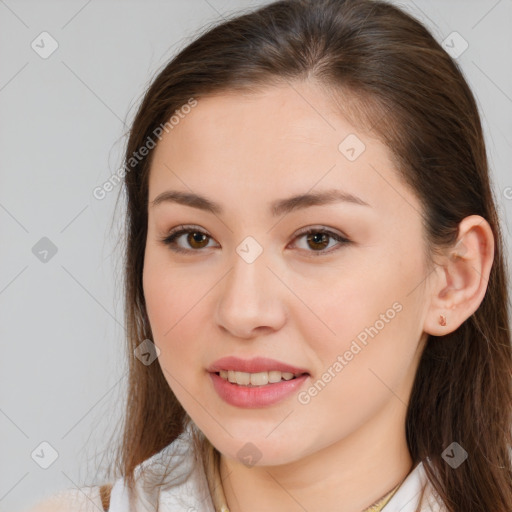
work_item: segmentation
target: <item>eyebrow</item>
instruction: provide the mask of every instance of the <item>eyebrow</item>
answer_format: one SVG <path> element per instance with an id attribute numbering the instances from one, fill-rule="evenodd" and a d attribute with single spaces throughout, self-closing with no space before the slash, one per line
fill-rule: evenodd
<path id="1" fill-rule="evenodd" d="M 370 207 L 368 203 L 353 194 L 336 189 L 332 189 L 324 191 L 300 194 L 288 198 L 276 200 L 270 203 L 270 212 L 274 217 L 297 210 L 314 206 L 318 206 L 341 202 Z M 221 216 L 224 210 L 221 205 L 203 196 L 194 193 L 169 190 L 158 195 L 150 204 L 154 207 L 167 202 L 176 203 L 195 208 Z"/>

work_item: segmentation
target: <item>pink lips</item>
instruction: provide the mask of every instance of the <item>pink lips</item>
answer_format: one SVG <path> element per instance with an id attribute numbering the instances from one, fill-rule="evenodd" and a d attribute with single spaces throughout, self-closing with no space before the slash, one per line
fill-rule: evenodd
<path id="1" fill-rule="evenodd" d="M 244 360 L 234 357 L 226 357 L 216 361 L 208 369 L 213 386 L 218 395 L 227 403 L 236 407 L 247 408 L 258 408 L 272 405 L 286 398 L 299 389 L 309 377 L 307 370 L 283 363 L 272 359 L 259 357 L 248 360 Z M 293 373 L 296 377 L 288 381 L 282 380 L 276 383 L 271 383 L 262 386 L 250 387 L 232 383 L 216 374 L 222 370 L 229 370 L 253 373 L 268 371 L 277 371 Z"/>
<path id="2" fill-rule="evenodd" d="M 267 371 L 273 371 L 289 372 L 296 375 L 306 373 L 308 373 L 308 370 L 295 367 L 279 361 L 262 357 L 257 357 L 252 359 L 246 360 L 231 356 L 220 359 L 214 362 L 207 370 L 211 373 L 219 372 L 221 370 L 230 370 L 251 373 L 255 373 Z"/>

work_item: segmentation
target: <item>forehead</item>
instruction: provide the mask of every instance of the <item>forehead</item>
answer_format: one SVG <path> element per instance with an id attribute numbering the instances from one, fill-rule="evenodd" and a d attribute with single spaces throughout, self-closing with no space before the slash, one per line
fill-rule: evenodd
<path id="1" fill-rule="evenodd" d="M 387 202 L 400 200 L 414 203 L 415 199 L 400 181 L 392 165 L 389 149 L 371 133 L 360 131 L 342 116 L 329 95 L 318 86 L 307 83 L 296 83 L 292 85 L 272 86 L 255 93 L 224 93 L 197 99 L 197 103 L 161 140 L 156 147 L 150 177 L 150 200 L 167 188 L 200 191 L 218 197 L 221 203 L 225 197 L 237 197 L 241 203 L 268 201 L 272 196 L 279 197 L 305 192 L 314 188 L 330 188 L 337 187 L 361 197 L 370 204 L 385 207 Z"/>
<path id="2" fill-rule="evenodd" d="M 350 132 L 355 129 L 336 112 L 336 106 L 320 88 L 311 84 L 299 83 L 292 85 L 270 86 L 256 93 L 230 92 L 199 98 L 198 103 L 180 122 L 172 131 L 173 137 L 168 137 L 170 144 L 183 148 L 200 147 L 213 153 L 229 156 L 239 156 L 244 151 L 258 154 L 259 158 L 263 159 L 269 155 L 269 149 L 279 149 L 289 158 L 298 151 L 310 152 L 316 148 L 325 154 L 326 150 L 337 150 L 336 142 L 344 131 Z"/>

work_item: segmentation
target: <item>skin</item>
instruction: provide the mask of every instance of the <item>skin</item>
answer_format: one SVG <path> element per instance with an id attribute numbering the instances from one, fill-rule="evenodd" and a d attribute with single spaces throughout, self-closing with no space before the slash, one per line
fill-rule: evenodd
<path id="1" fill-rule="evenodd" d="M 305 82 L 271 87 L 257 94 L 228 93 L 198 99 L 198 104 L 157 144 L 149 178 L 148 230 L 143 279 L 144 294 L 155 343 L 160 350 L 159 361 L 167 382 L 194 422 L 221 453 L 221 477 L 230 512 L 273 510 L 293 512 L 312 510 L 360 512 L 401 482 L 413 468 L 404 433 L 407 405 L 422 348 L 428 334 L 443 335 L 454 330 L 479 307 L 484 295 L 493 256 L 493 234 L 486 220 L 474 215 L 461 221 L 457 259 L 448 251 L 440 255 L 433 270 L 426 265 L 419 199 L 401 181 L 392 165 L 389 150 L 373 134 L 361 132 L 340 115 L 331 99 L 318 84 Z M 275 405 L 254 409 L 237 408 L 224 402 L 216 393 L 205 368 L 222 356 L 233 355 L 243 358 L 265 356 L 308 369 L 310 376 L 301 390 L 309 388 L 349 347 L 358 334 L 374 324 L 397 302 L 402 308 L 307 405 L 299 402 L 296 393 Z M 354 194 L 371 206 L 339 202 L 306 208 L 273 218 L 267 203 L 296 194 L 333 188 Z M 204 195 L 221 204 L 225 213 L 218 215 L 175 203 L 150 204 L 161 193 L 170 189 Z M 175 253 L 160 240 L 181 223 L 200 229 L 210 236 L 201 244 L 183 234 L 176 243 L 190 253 Z M 328 237 L 324 246 L 296 233 L 304 226 L 333 231 L 351 240 L 347 245 Z M 356 134 L 367 148 L 352 162 L 337 148 L 348 134 Z M 263 247 L 263 253 L 250 265 L 235 250 L 250 235 Z M 249 441 L 257 447 L 262 457 L 252 466 L 245 465 L 236 454 Z M 439 314 L 447 316 L 447 326 L 440 326 Z"/>

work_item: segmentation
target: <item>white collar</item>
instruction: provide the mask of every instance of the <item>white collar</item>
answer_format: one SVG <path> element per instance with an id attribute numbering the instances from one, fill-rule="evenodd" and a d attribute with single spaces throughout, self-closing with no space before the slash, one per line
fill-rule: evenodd
<path id="1" fill-rule="evenodd" d="M 139 497 L 136 503 L 130 499 L 129 490 L 123 478 L 118 479 L 114 484 L 111 493 L 109 512 L 144 512 L 157 509 L 162 512 L 169 512 L 193 510 L 199 512 L 215 512 L 203 467 L 195 459 L 195 454 L 192 442 L 191 428 L 189 425 L 177 439 L 159 452 L 143 462 L 135 470 L 136 491 Z M 151 484 L 159 482 L 167 467 L 172 465 L 173 469 L 165 478 L 161 491 L 153 491 Z"/>
<path id="2" fill-rule="evenodd" d="M 123 478 L 118 479 L 112 488 L 109 512 L 144 512 L 157 509 L 161 512 L 189 511 L 200 512 L 215 512 L 213 503 L 211 499 L 204 470 L 195 457 L 190 428 L 188 428 L 172 443 L 156 454 L 139 465 L 135 470 L 136 488 L 141 498 L 136 502 L 130 502 L 128 490 Z M 446 512 L 442 502 L 433 489 L 428 479 L 422 461 L 409 474 L 390 500 L 383 508 L 381 512 Z M 175 468 L 167 476 L 161 491 L 152 492 L 151 483 L 159 481 L 169 463 Z M 143 468 L 148 469 L 143 478 L 139 477 Z M 425 492 L 422 500 L 423 487 Z"/>
<path id="3" fill-rule="evenodd" d="M 442 501 L 435 491 L 427 476 L 423 462 L 419 462 L 416 466 L 406 478 L 389 502 L 383 507 L 382 512 L 445 512 L 446 510 Z"/>

